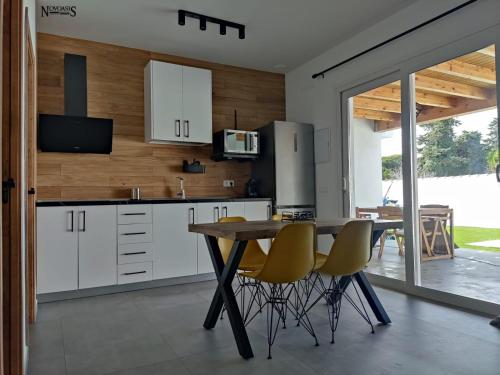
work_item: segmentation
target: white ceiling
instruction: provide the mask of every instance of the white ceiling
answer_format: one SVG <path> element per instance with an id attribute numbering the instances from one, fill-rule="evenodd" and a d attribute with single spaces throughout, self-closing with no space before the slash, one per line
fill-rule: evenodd
<path id="1" fill-rule="evenodd" d="M 353 35 L 409 5 L 414 0 L 83 0 L 70 2 L 45 0 L 37 0 L 37 31 L 97 41 L 233 65 L 270 71 L 283 72 L 289 71 Z M 218 25 L 208 24 L 206 31 L 201 31 L 197 20 L 186 18 L 186 26 L 178 26 L 177 19 L 177 9 L 183 9 L 241 23 L 246 25 L 246 39 L 239 40 L 236 30 L 228 29 L 226 36 L 219 35 Z M 77 5 L 77 14 L 74 18 L 56 15 L 41 18 L 40 5 Z"/>

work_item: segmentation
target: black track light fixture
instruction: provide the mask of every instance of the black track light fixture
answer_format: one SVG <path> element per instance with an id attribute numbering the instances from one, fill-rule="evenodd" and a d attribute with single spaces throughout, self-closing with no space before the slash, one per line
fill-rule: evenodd
<path id="1" fill-rule="evenodd" d="M 179 10 L 178 15 L 178 23 L 179 25 L 184 26 L 185 24 L 185 12 L 181 10 Z"/>
<path id="2" fill-rule="evenodd" d="M 239 30 L 239 39 L 245 39 L 245 27 L 240 27 Z"/>
<path id="3" fill-rule="evenodd" d="M 200 24 L 200 30 L 207 30 L 207 22 L 218 24 L 220 27 L 220 35 L 226 35 L 227 31 L 227 27 L 237 29 L 239 39 L 245 39 L 246 35 L 245 30 L 245 25 L 240 24 L 233 22 L 220 19 L 213 17 L 200 14 L 184 10 L 178 10 L 178 24 L 182 26 L 186 25 L 186 17 L 194 18 L 199 20 Z"/>

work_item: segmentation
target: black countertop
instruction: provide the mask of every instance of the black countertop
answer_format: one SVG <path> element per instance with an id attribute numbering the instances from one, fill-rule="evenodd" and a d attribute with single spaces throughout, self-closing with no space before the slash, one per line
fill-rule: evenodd
<path id="1" fill-rule="evenodd" d="M 178 203 L 193 203 L 216 202 L 232 202 L 271 201 L 271 198 L 248 198 L 244 197 L 240 198 L 216 197 L 194 197 L 183 200 L 184 199 L 174 198 L 147 198 L 139 200 L 123 199 L 107 199 L 85 200 L 38 200 L 35 206 L 40 207 L 67 206 L 78 206 L 101 205 L 124 205 L 147 204 Z"/>

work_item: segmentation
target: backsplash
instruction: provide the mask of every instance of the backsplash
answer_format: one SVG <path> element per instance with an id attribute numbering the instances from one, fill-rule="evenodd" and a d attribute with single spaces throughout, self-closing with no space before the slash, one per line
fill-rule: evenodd
<path id="1" fill-rule="evenodd" d="M 233 161 L 215 162 L 210 159 L 212 151 L 211 145 L 204 146 L 153 145 L 144 143 L 144 67 L 150 59 L 204 68 L 212 70 L 212 108 L 214 132 L 234 125 L 234 109 L 238 111 L 238 128 L 248 130 L 263 126 L 271 120 L 285 120 L 285 80 L 284 75 L 246 69 L 95 42 L 39 33 L 37 41 L 38 77 L 38 113 L 64 114 L 64 53 L 72 53 L 87 56 L 88 116 L 114 119 L 113 152 L 109 155 L 50 153 L 37 153 L 37 199 L 128 198 L 132 187 L 140 187 L 143 197 L 175 196 L 178 189 L 177 175 L 184 177 L 187 196 L 236 196 L 244 194 L 244 186 L 250 175 L 250 164 Z M 206 165 L 206 174 L 187 174 L 182 172 L 182 161 L 194 158 Z M 235 189 L 225 188 L 221 185 L 225 179 L 235 180 Z"/>

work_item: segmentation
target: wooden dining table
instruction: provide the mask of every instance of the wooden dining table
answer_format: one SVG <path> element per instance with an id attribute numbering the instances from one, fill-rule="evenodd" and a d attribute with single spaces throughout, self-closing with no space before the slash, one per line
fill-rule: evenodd
<path id="1" fill-rule="evenodd" d="M 232 330 L 240 354 L 244 359 L 253 358 L 253 352 L 235 296 L 232 286 L 233 281 L 248 241 L 253 240 L 274 238 L 283 227 L 291 223 L 288 221 L 255 221 L 224 223 L 190 224 L 188 230 L 195 233 L 203 234 L 205 238 L 214 268 L 218 284 L 203 325 L 206 330 L 214 328 L 224 304 Z M 388 324 L 392 322 L 363 271 L 353 275 L 375 316 L 381 324 Z M 347 222 L 358 219 L 335 218 L 327 220 L 315 220 L 318 235 L 331 235 L 335 238 Z M 376 219 L 374 223 L 372 238 L 372 246 L 376 243 L 386 229 L 403 229 L 403 220 L 384 220 Z M 217 240 L 220 236 L 234 241 L 231 251 L 226 263 L 224 263 Z M 342 289 L 349 287 L 352 277 L 343 277 L 340 281 Z"/>

